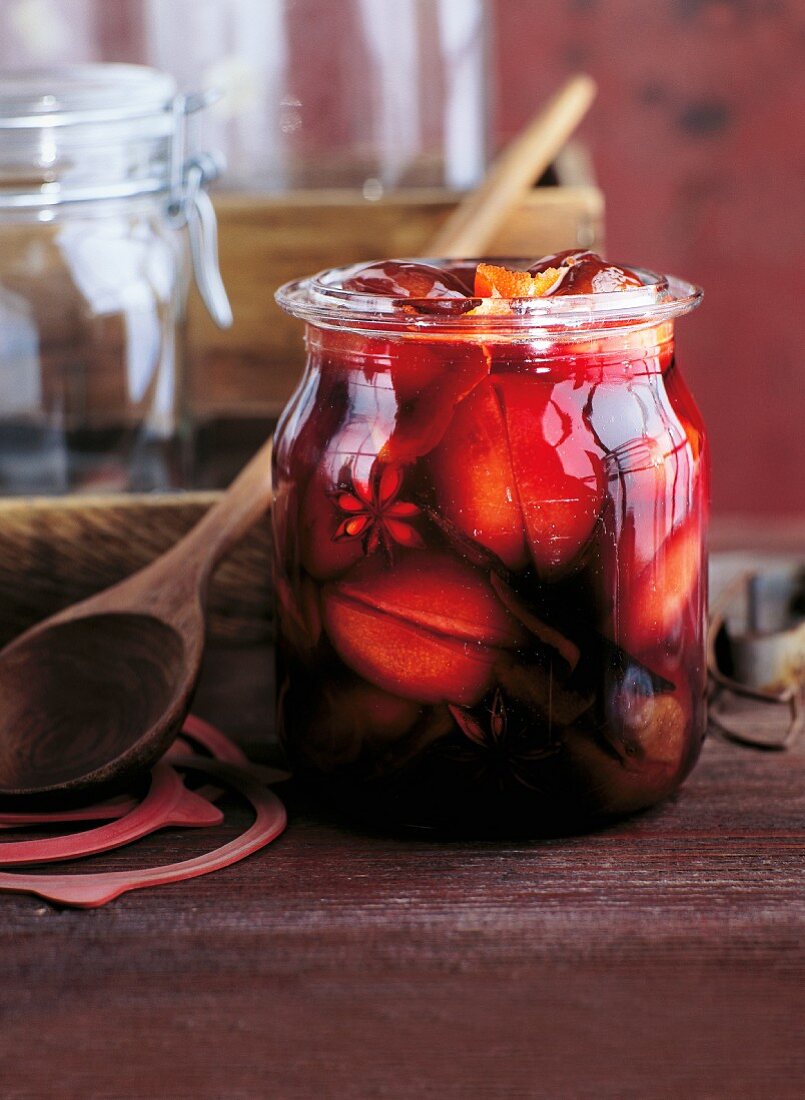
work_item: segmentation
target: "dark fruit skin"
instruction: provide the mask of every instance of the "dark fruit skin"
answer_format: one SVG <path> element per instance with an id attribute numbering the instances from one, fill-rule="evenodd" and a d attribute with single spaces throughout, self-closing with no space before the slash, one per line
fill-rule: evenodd
<path id="1" fill-rule="evenodd" d="M 573 294 L 611 293 L 639 287 L 643 285 L 639 277 L 629 269 L 608 263 L 595 253 L 588 250 L 567 250 L 542 258 L 529 268 L 529 273 L 533 275 L 544 271 L 549 268 L 559 268 L 569 265 L 569 270 L 555 290 L 551 291 L 551 296 L 565 296 Z"/>
<path id="2" fill-rule="evenodd" d="M 343 282 L 342 289 L 349 292 L 405 299 L 459 299 L 473 296 L 472 290 L 458 274 L 429 264 L 407 261 L 380 261 L 369 265 Z M 570 249 L 544 257 L 534 263 L 528 270 L 532 276 L 551 268 L 569 267 L 568 271 L 551 295 L 609 293 L 643 286 L 639 277 L 627 268 L 609 263 L 592 251 Z"/>
<path id="3" fill-rule="evenodd" d="M 466 289 L 459 279 L 448 272 L 427 264 L 404 261 L 385 261 L 371 264 L 343 282 L 343 290 L 357 293 L 397 298 L 428 299 L 454 299 L 467 297 Z"/>
<path id="4" fill-rule="evenodd" d="M 645 808 L 670 794 L 678 784 L 685 768 L 688 745 L 689 714 L 684 704 L 676 695 L 666 694 L 648 698 L 636 698 L 626 710 L 620 726 L 605 738 L 571 728 L 564 733 L 564 749 L 591 804 L 604 814 L 622 814 Z"/>

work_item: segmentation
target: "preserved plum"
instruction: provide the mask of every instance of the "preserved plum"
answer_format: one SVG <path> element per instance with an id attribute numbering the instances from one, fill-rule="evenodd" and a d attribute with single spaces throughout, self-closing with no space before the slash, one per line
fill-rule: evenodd
<path id="1" fill-rule="evenodd" d="M 366 266 L 343 281 L 343 290 L 362 294 L 388 296 L 397 298 L 438 299 L 467 297 L 466 288 L 457 277 L 449 272 L 425 263 L 406 261 L 382 261 Z"/>
<path id="2" fill-rule="evenodd" d="M 562 271 L 562 277 L 556 281 L 551 293 L 557 295 L 611 293 L 641 287 L 643 283 L 639 276 L 628 268 L 608 263 L 595 253 L 588 250 L 567 250 L 544 258 L 528 269 L 531 276 Z"/>

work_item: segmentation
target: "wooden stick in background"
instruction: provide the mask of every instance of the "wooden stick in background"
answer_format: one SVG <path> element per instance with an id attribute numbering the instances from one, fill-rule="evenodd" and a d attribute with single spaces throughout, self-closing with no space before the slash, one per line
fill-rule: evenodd
<path id="1" fill-rule="evenodd" d="M 505 149 L 492 166 L 481 185 L 466 196 L 432 240 L 426 254 L 448 258 L 481 256 L 511 210 L 548 167 L 583 118 L 595 98 L 596 86 L 591 77 L 581 74 L 571 78 L 515 139 Z"/>

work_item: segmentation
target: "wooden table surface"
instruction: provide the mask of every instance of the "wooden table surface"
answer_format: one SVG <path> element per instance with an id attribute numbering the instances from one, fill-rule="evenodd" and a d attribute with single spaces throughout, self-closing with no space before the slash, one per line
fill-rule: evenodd
<path id="1" fill-rule="evenodd" d="M 56 909 L 26 896 L 0 897 L 0 1096 L 262 1097 L 296 1100 L 324 1097 L 803 1097 L 805 1083 L 805 745 L 783 756 L 739 749 L 710 738 L 696 770 L 674 801 L 592 836 L 542 842 L 448 843 L 370 835 L 348 828 L 289 790 L 290 828 L 279 841 L 236 867 L 186 884 L 127 895 L 103 910 L 85 912 Z M 270 701 L 270 660 L 266 650 L 211 652 L 195 711 L 219 722 L 251 747 L 265 743 Z M 185 858 L 201 848 L 196 837 L 170 832 L 141 843 L 139 853 L 160 861 Z M 103 856 L 102 867 L 122 866 L 131 855 Z M 230 825 L 249 818 L 235 806 Z"/>

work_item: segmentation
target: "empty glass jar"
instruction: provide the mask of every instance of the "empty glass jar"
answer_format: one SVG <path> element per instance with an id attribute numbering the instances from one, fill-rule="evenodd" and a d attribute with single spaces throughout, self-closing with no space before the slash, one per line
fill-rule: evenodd
<path id="1" fill-rule="evenodd" d="M 214 157 L 188 153 L 187 120 L 207 99 L 178 95 L 172 78 L 146 67 L 111 64 L 19 73 L 0 80 L 0 495 L 51 494 L 73 491 L 166 489 L 184 483 L 184 445 L 188 435 L 182 388 L 180 333 L 189 278 L 189 258 L 183 228 L 187 228 L 194 269 L 201 292 L 217 322 L 226 325 L 232 320 L 217 266 L 214 213 L 204 186 L 218 172 Z"/>

